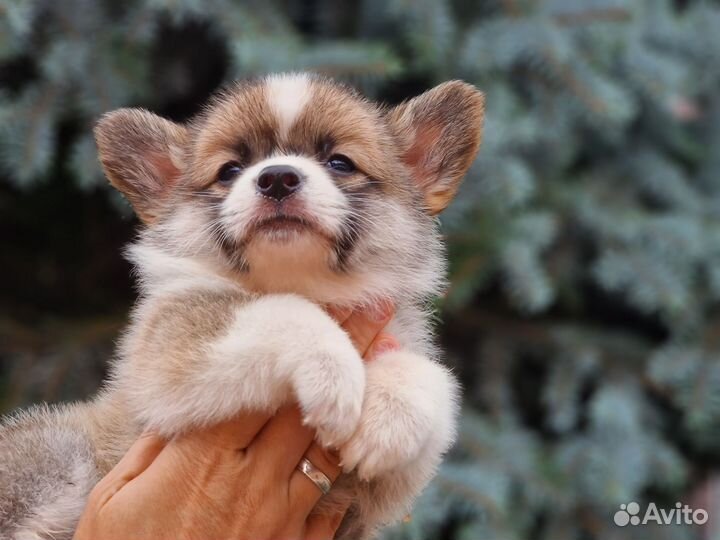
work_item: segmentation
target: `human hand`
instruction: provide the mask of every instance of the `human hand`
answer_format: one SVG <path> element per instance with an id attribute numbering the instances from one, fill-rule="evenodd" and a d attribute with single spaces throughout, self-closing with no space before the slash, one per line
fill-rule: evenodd
<path id="1" fill-rule="evenodd" d="M 340 473 L 336 455 L 313 442 L 315 434 L 309 427 L 302 425 L 302 414 L 296 406 L 286 406 L 274 416 L 264 413 L 245 413 L 231 421 L 166 441 L 153 434 L 144 434 L 132 447 L 120 462 L 93 490 L 76 531 L 75 540 L 154 539 L 196 539 L 200 538 L 260 540 L 264 539 L 321 540 L 332 538 L 344 515 L 342 509 L 331 515 L 317 515 L 311 513 L 322 494 L 318 487 L 296 467 L 304 456 L 333 482 Z M 394 339 L 381 331 L 392 315 L 392 310 L 388 307 L 380 314 L 333 312 L 333 316 L 350 335 L 359 352 L 369 361 L 378 350 L 398 346 Z"/>

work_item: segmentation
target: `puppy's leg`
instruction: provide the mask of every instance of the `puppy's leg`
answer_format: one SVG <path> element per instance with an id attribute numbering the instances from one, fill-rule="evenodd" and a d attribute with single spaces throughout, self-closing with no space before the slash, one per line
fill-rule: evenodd
<path id="1" fill-rule="evenodd" d="M 348 439 L 357 426 L 364 392 L 364 367 L 347 334 L 319 307 L 295 295 L 270 295 L 251 300 L 215 293 L 199 293 L 195 298 L 187 294 L 175 299 L 164 299 L 144 307 L 134 324 L 143 330 L 129 336 L 123 348 L 124 357 L 117 367 L 115 378 L 137 418 L 145 425 L 167 436 L 198 426 L 213 424 L 232 417 L 244 410 L 274 410 L 294 394 L 303 409 L 305 421 L 317 429 L 320 440 L 325 445 L 339 444 Z"/>
<path id="2" fill-rule="evenodd" d="M 428 449 L 439 457 L 448 450 L 454 439 L 458 404 L 458 385 L 451 373 L 440 364 L 413 353 L 405 351 L 396 351 L 387 353 L 367 364 L 366 389 L 359 427 L 350 440 L 341 450 L 342 463 L 346 473 L 354 469 L 360 479 L 369 480 L 409 464 Z"/>
<path id="3" fill-rule="evenodd" d="M 457 382 L 448 370 L 438 363 L 406 351 L 388 352 L 367 365 L 366 391 L 359 427 L 350 440 L 341 450 L 342 464 L 346 471 L 354 470 L 360 480 L 357 485 L 358 495 L 357 519 L 370 528 L 395 521 L 407 513 L 414 500 L 434 475 L 443 455 L 450 447 L 455 437 L 459 390 Z M 353 529 L 353 524 L 347 524 L 349 531 Z"/>
<path id="4" fill-rule="evenodd" d="M 5 421 L 0 428 L 0 538 L 16 540 L 67 540 L 71 539 L 89 493 L 99 478 L 95 464 L 92 446 L 86 432 L 77 423 L 67 420 L 73 416 L 70 409 L 57 410 L 40 407 Z"/>

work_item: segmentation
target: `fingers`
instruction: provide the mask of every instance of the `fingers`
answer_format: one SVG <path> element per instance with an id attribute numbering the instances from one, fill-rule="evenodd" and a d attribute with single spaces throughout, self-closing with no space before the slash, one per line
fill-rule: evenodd
<path id="1" fill-rule="evenodd" d="M 307 517 L 323 494 L 319 486 L 304 473 L 296 468 L 290 479 L 289 492 L 290 505 L 303 520 Z M 307 450 L 304 456 L 312 465 L 316 469 L 324 474 L 332 483 L 337 479 L 341 471 L 338 456 L 324 449 L 318 443 L 313 443 Z"/>
<path id="2" fill-rule="evenodd" d="M 127 482 L 138 476 L 149 467 L 166 445 L 166 440 L 153 433 L 145 433 L 132 445 L 128 451 L 108 475 L 108 477 L 122 478 Z"/>
<path id="3" fill-rule="evenodd" d="M 270 464 L 274 478 L 286 479 L 292 474 L 303 455 L 311 444 L 316 432 L 310 427 L 302 424 L 302 414 L 297 404 L 281 408 L 278 412 L 262 429 L 248 449 L 248 457 L 256 461 Z"/>
<path id="4" fill-rule="evenodd" d="M 152 433 L 142 434 L 118 463 L 94 488 L 91 497 L 96 508 L 100 510 L 108 500 L 127 484 L 146 470 L 155 460 L 162 451 L 167 443 L 164 439 Z"/>
<path id="5" fill-rule="evenodd" d="M 391 319 L 394 313 L 394 306 L 388 302 L 381 302 L 366 310 L 354 311 L 341 325 L 344 330 L 348 333 L 361 356 L 365 356 L 368 349 L 379 333 Z"/>
<path id="6" fill-rule="evenodd" d="M 365 354 L 364 359 L 367 361 L 371 361 L 383 354 L 392 351 L 401 349 L 398 341 L 391 335 L 381 331 L 375 338 Z"/>

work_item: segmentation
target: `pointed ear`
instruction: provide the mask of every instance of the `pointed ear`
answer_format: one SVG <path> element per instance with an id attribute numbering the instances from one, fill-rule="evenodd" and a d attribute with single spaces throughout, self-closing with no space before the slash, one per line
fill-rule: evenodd
<path id="1" fill-rule="evenodd" d="M 99 158 L 110 183 L 128 198 L 138 216 L 144 223 L 153 223 L 162 211 L 164 200 L 182 173 L 183 165 L 183 154 L 187 138 L 186 128 L 142 109 L 120 109 L 104 115 L 96 125 L 94 132 L 99 152 Z"/>
<path id="2" fill-rule="evenodd" d="M 423 193 L 427 210 L 433 216 L 446 208 L 455 195 L 461 181 L 477 154 L 481 140 L 484 111 L 484 95 L 474 87 L 461 81 L 451 81 L 442 84 L 407 102 L 388 111 L 387 116 L 391 128 L 401 142 L 402 159 L 412 169 L 414 179 Z"/>

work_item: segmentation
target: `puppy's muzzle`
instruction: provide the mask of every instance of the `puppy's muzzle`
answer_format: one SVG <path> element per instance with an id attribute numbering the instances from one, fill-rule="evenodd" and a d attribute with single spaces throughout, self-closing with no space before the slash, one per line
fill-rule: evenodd
<path id="1" fill-rule="evenodd" d="M 288 165 L 275 165 L 267 167 L 261 171 L 256 180 L 256 189 L 259 194 L 279 202 L 300 190 L 304 182 L 304 177 L 300 171 Z"/>

